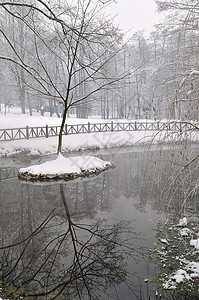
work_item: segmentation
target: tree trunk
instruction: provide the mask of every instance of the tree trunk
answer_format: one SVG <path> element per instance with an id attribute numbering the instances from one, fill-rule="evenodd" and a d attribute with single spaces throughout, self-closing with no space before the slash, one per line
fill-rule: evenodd
<path id="1" fill-rule="evenodd" d="M 20 74 L 19 83 L 19 87 L 20 101 L 22 114 L 25 114 L 25 80 L 24 71 L 21 67 Z"/>
<path id="2" fill-rule="evenodd" d="M 62 118 L 62 121 L 59 133 L 58 141 L 58 145 L 57 154 L 60 154 L 61 153 L 62 145 L 62 139 L 63 131 L 66 119 L 68 108 L 66 104 L 65 103 L 64 110 Z"/>

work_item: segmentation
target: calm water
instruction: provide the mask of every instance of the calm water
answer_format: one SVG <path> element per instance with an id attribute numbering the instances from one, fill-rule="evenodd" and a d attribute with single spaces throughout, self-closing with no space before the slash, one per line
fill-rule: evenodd
<path id="1" fill-rule="evenodd" d="M 179 190 L 175 197 L 175 205 L 170 203 L 169 192 L 167 200 L 162 193 L 168 182 L 174 168 L 181 159 L 180 153 L 176 151 L 153 151 L 144 152 L 140 147 L 133 150 L 119 150 L 114 153 L 93 153 L 100 158 L 113 161 L 117 166 L 116 168 L 93 177 L 67 182 L 48 183 L 43 184 L 22 182 L 15 178 L 0 181 L 0 223 L 1 227 L 0 236 L 0 259 L 2 268 L 3 282 L 18 286 L 22 285 L 28 295 L 36 295 L 36 299 L 120 299 L 124 300 L 141 299 L 155 299 L 155 293 L 149 285 L 142 280 L 152 276 L 154 272 L 154 268 L 148 264 L 148 255 L 154 246 L 157 224 L 170 216 L 178 219 L 182 213 L 179 208 L 183 201 Z M 23 162 L 15 161 L 16 167 L 30 165 L 29 160 Z M 14 163 L 7 160 L 7 167 Z M 34 163 L 40 161 L 34 159 Z"/>

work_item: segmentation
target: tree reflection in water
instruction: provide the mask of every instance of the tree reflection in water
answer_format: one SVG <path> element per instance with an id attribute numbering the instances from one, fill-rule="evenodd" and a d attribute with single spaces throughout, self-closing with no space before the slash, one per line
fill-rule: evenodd
<path id="1" fill-rule="evenodd" d="M 85 219 L 76 218 L 71 215 L 65 194 L 68 186 L 60 183 L 59 189 L 62 206 L 58 209 L 53 209 L 49 214 L 36 229 L 26 236 L 1 248 L 3 266 L 2 271 L 2 281 L 11 283 L 19 289 L 22 286 L 21 296 L 30 296 L 42 299 L 107 299 L 108 295 L 114 299 L 119 299 L 117 295 L 117 288 L 121 283 L 127 285 L 135 294 L 140 288 L 133 283 L 133 277 L 127 268 L 127 261 L 131 259 L 138 261 L 143 258 L 147 250 L 139 246 L 139 236 L 134 232 L 130 223 L 126 221 L 107 220 L 99 218 L 97 219 Z"/>

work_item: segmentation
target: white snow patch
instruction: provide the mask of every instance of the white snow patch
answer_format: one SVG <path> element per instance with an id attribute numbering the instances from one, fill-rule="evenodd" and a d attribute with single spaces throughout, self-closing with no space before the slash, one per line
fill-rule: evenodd
<path id="1" fill-rule="evenodd" d="M 188 228 L 184 228 L 180 230 L 180 235 L 183 236 L 187 236 L 191 233 L 193 232 Z"/>
<path id="2" fill-rule="evenodd" d="M 198 278 L 199 276 L 199 263 L 197 262 L 190 262 L 187 267 L 187 269 L 191 271 L 192 273 L 190 274 L 191 278 Z"/>
<path id="3" fill-rule="evenodd" d="M 169 244 L 169 242 L 165 239 L 160 239 L 161 242 L 165 244 Z"/>
<path id="4" fill-rule="evenodd" d="M 180 218 L 178 225 L 179 226 L 186 226 L 187 224 L 187 218 L 185 217 L 181 219 Z"/>
<path id="5" fill-rule="evenodd" d="M 191 278 L 189 274 L 184 270 L 182 269 L 180 269 L 176 271 L 175 275 L 172 276 L 172 280 L 173 279 L 178 283 L 183 282 L 185 280 L 190 280 Z"/>
<path id="6" fill-rule="evenodd" d="M 31 166 L 26 168 L 21 168 L 18 173 L 23 173 L 27 172 L 32 174 L 35 175 L 40 175 L 44 174 L 49 175 L 60 175 L 65 174 L 76 173 L 80 174 L 84 171 L 92 171 L 97 170 L 95 169 L 101 170 L 110 165 L 111 166 L 112 164 L 108 161 L 104 161 L 96 157 L 90 156 L 82 156 L 65 158 L 61 154 L 54 160 L 45 162 L 45 163 L 38 165 Z"/>
<path id="7" fill-rule="evenodd" d="M 189 96 L 193 94 L 194 92 L 194 90 L 190 90 L 187 92 L 187 96 Z"/>
<path id="8" fill-rule="evenodd" d="M 170 279 L 164 283 L 163 286 L 165 289 L 176 289 L 176 283 Z"/>
<path id="9" fill-rule="evenodd" d="M 190 245 L 193 246 L 198 250 L 199 250 L 199 237 L 198 239 L 194 239 L 190 240 Z"/>
<path id="10" fill-rule="evenodd" d="M 182 80 L 180 82 L 180 87 L 182 87 L 182 86 L 186 80 L 186 77 L 182 78 Z"/>
<path id="11" fill-rule="evenodd" d="M 16 115 L 12 113 L 5 116 L 0 113 L 0 129 L 19 128 L 25 128 L 26 126 L 33 127 L 45 127 L 46 125 L 51 126 L 61 126 L 61 124 L 62 118 L 52 117 L 46 116 L 42 116 L 38 114 L 34 114 L 33 116 L 25 115 L 24 114 Z M 69 119 L 68 117 L 66 123 L 69 125 L 81 124 L 96 123 L 111 123 L 112 120 L 115 123 L 122 123 L 120 122 L 128 123 L 135 122 L 136 120 L 137 123 L 142 122 L 148 122 L 153 121 L 154 123 L 154 120 L 149 120 L 151 119 L 146 120 L 138 119 L 140 120 L 120 119 L 112 119 L 90 118 L 86 119 L 80 118 L 76 118 L 70 117 Z"/>
<path id="12" fill-rule="evenodd" d="M 198 277 L 195 264 L 198 264 L 193 262 L 191 263 L 189 263 L 188 266 L 186 266 L 187 271 L 183 270 L 185 269 L 180 269 L 178 270 L 170 276 L 169 280 L 165 281 L 163 285 L 165 289 L 176 289 L 177 285 L 178 284 L 184 281 L 188 281 L 195 277 Z M 189 274 L 191 270 L 194 273 Z M 186 272 L 189 271 L 189 273 Z"/>
<path id="13" fill-rule="evenodd" d="M 194 70 L 190 72 L 190 76 L 197 75 L 199 75 L 199 71 L 198 70 Z"/>

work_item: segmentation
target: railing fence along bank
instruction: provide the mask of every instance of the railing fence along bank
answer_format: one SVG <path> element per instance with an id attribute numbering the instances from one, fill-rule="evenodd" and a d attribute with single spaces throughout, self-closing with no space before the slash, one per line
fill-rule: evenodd
<path id="1" fill-rule="evenodd" d="M 63 131 L 63 135 L 75 134 L 86 133 L 109 132 L 122 131 L 156 131 L 165 130 L 175 132 L 184 132 L 189 131 L 195 129 L 197 125 L 194 122 L 194 127 L 192 123 L 186 122 L 175 121 L 165 122 L 158 121 L 152 122 L 140 122 L 137 121 L 129 123 L 128 122 L 122 123 L 116 123 L 112 122 L 108 123 L 93 123 L 69 125 L 66 123 Z M 49 138 L 47 137 L 58 136 L 60 128 L 60 126 L 49 126 L 47 125 L 43 127 L 31 127 L 27 126 L 23 128 L 0 129 L 0 141 L 6 141 L 26 139 L 42 137 Z"/>

